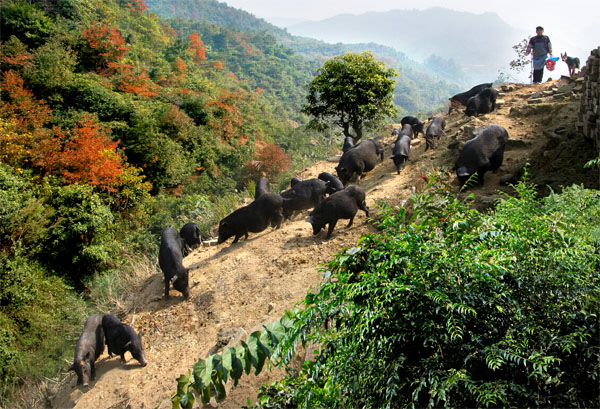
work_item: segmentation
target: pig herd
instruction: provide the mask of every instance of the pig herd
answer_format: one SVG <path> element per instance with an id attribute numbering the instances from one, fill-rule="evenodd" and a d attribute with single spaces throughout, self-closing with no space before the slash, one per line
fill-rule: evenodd
<path id="1" fill-rule="evenodd" d="M 147 365 L 145 358 L 144 349 L 142 343 L 142 333 L 137 333 L 128 325 L 121 322 L 118 318 L 111 314 L 100 315 L 95 313 L 87 319 L 82 333 L 76 345 L 73 364 L 68 368 L 76 373 L 78 385 L 88 386 L 89 382 L 95 379 L 95 362 L 104 351 L 106 345 L 108 349 L 109 356 L 119 355 L 123 363 L 125 363 L 125 352 L 130 352 L 133 357 L 143 366 Z"/>
<path id="2" fill-rule="evenodd" d="M 248 238 L 249 233 L 259 233 L 270 227 L 279 229 L 285 220 L 293 219 L 298 212 L 312 209 L 305 220 L 311 224 L 314 236 L 327 227 L 326 239 L 330 238 L 339 219 L 349 220 L 347 227 L 351 226 L 359 209 L 369 216 L 365 192 L 361 187 L 352 184 L 384 160 L 384 150 L 377 138 L 365 140 L 355 145 L 353 138 L 348 137 L 344 140 L 343 153 L 336 168 L 337 177 L 324 171 L 315 178 L 305 180 L 291 178 L 290 188 L 278 194 L 270 193 L 270 183 L 265 177 L 256 182 L 254 201 L 236 210 L 221 220 L 218 227 L 218 244 L 222 244 L 232 237 L 235 244 L 241 237 Z M 112 314 L 96 315 L 89 316 L 75 349 L 74 362 L 69 369 L 76 372 L 78 385 L 86 385 L 95 378 L 95 363 L 107 344 L 109 355 L 118 354 L 124 363 L 127 350 L 143 366 L 147 365 L 140 335 Z M 496 171 L 502 164 L 508 133 L 501 125 L 492 124 L 487 126 L 475 137 L 465 143 L 453 168 L 461 187 L 472 177 L 482 185 L 486 171 Z M 162 231 L 159 253 L 159 264 L 164 276 L 164 297 L 168 300 L 170 285 L 187 299 L 189 295 L 189 270 L 183 266 L 183 258 L 201 244 L 200 229 L 195 223 L 187 223 L 178 231 L 170 226 Z M 392 159 L 398 174 L 402 171 L 411 155 L 411 140 L 421 134 L 425 137 L 426 150 L 434 148 L 443 135 L 446 123 L 443 117 L 432 117 L 427 127 L 417 117 L 407 116 L 401 120 L 402 127 L 391 132 L 398 137 L 392 146 Z M 479 85 L 465 92 L 452 97 L 450 110 L 465 106 L 465 114 L 469 116 L 488 113 L 494 110 L 498 93 L 489 83 Z"/>

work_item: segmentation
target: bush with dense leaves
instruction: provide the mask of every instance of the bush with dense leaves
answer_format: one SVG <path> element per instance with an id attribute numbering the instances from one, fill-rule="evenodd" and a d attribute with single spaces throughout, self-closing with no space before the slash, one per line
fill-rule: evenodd
<path id="1" fill-rule="evenodd" d="M 359 407 L 599 407 L 600 345 L 599 331 L 600 261 L 600 192 L 574 186 L 537 200 L 534 187 L 525 182 L 517 186 L 518 198 L 507 197 L 489 214 L 482 214 L 456 198 L 443 175 L 431 174 L 425 191 L 410 198 L 413 211 L 384 205 L 379 225 L 381 232 L 363 237 L 354 248 L 341 252 L 324 271 L 327 281 L 317 293 L 305 296 L 305 309 L 295 315 L 294 329 L 282 341 L 278 352 L 288 361 L 300 342 L 320 346 L 315 362 L 305 364 L 297 374 L 263 388 L 256 405 L 263 408 L 286 407 L 326 408 Z"/>

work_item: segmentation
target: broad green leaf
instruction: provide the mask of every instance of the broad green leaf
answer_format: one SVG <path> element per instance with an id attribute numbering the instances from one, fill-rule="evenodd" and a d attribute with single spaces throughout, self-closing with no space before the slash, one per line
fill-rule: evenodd
<path id="1" fill-rule="evenodd" d="M 227 382 L 229 374 L 232 370 L 232 361 L 234 360 L 235 354 L 235 349 L 231 348 L 228 348 L 223 351 L 222 356 L 223 378 L 224 382 Z"/>
<path id="2" fill-rule="evenodd" d="M 252 364 L 255 368 L 255 375 L 257 375 L 262 369 L 266 357 L 263 348 L 260 344 L 260 332 L 254 331 L 248 338 L 248 347 L 250 354 L 250 360 Z"/>
<path id="3" fill-rule="evenodd" d="M 249 351 L 248 346 L 244 341 L 240 341 L 240 345 L 236 346 L 236 355 L 240 360 L 242 362 L 243 368 L 245 373 L 249 375 L 251 367 L 250 355 Z"/>
<path id="4" fill-rule="evenodd" d="M 276 321 L 268 324 L 265 328 L 269 331 L 270 335 L 274 338 L 273 341 L 275 345 L 279 344 L 285 335 L 285 329 L 281 322 L 280 321 Z"/>
<path id="5" fill-rule="evenodd" d="M 226 394 L 224 386 L 220 379 L 213 379 L 213 383 L 217 396 L 217 400 L 222 400 L 226 398 Z"/>
<path id="6" fill-rule="evenodd" d="M 232 348 L 229 348 L 230 352 L 231 350 L 232 366 L 231 364 L 232 369 L 230 375 L 233 380 L 234 385 L 237 385 L 239 379 L 242 375 L 243 371 L 243 365 L 242 360 L 238 357 L 236 349 Z"/>

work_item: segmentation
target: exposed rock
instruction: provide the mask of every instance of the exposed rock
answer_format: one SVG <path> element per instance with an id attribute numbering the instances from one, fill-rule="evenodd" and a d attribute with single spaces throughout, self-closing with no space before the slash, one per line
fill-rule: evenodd
<path id="1" fill-rule="evenodd" d="M 530 145 L 530 143 L 522 140 L 516 139 L 509 139 L 506 145 L 507 150 L 508 149 L 517 149 L 526 147 Z"/>
<path id="2" fill-rule="evenodd" d="M 539 98 L 533 98 L 528 100 L 527 103 L 530 104 L 536 104 L 544 102 L 544 99 L 537 97 Z"/>
<path id="3" fill-rule="evenodd" d="M 504 185 L 513 184 L 517 183 L 517 178 L 512 174 L 506 174 L 502 176 L 501 176 L 499 180 L 500 185 Z"/>

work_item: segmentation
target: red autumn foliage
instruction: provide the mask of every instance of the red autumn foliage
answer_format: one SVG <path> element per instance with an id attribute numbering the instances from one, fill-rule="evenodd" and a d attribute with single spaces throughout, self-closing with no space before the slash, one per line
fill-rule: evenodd
<path id="1" fill-rule="evenodd" d="M 256 90 L 257 97 L 258 96 L 260 96 L 262 94 L 263 90 L 261 87 L 257 87 Z"/>
<path id="2" fill-rule="evenodd" d="M 236 129 L 240 127 L 243 123 L 241 111 L 238 105 L 242 100 L 245 95 L 241 92 L 233 92 L 223 89 L 218 97 L 208 102 L 207 107 L 212 108 L 215 120 L 209 122 L 208 125 L 215 129 L 220 131 L 222 140 L 226 141 L 230 140 L 236 133 Z"/>
<path id="3" fill-rule="evenodd" d="M 43 100 L 35 98 L 32 92 L 24 88 L 24 81 L 16 71 L 10 70 L 5 72 L 2 81 L 2 100 L 0 106 L 0 117 L 15 121 L 16 130 L 20 132 L 40 132 L 43 125 L 50 119 L 52 112 Z"/>
<path id="4" fill-rule="evenodd" d="M 140 14 L 144 12 L 143 11 L 147 9 L 147 5 L 146 5 L 144 0 L 130 0 L 125 3 L 125 5 L 131 10 L 129 11 L 135 12 Z"/>
<path id="5" fill-rule="evenodd" d="M 108 131 L 92 118 L 88 117 L 80 121 L 73 130 L 65 132 L 59 128 L 54 129 L 55 136 L 41 141 L 38 145 L 38 151 L 34 162 L 43 174 L 57 174 L 62 175 L 67 183 L 75 183 L 88 184 L 109 192 L 115 192 L 120 183 L 120 177 L 127 166 L 118 149 L 119 141 L 112 141 L 108 136 Z"/>
<path id="6" fill-rule="evenodd" d="M 177 57 L 174 62 L 173 65 L 173 71 L 177 73 L 178 74 L 183 74 L 187 73 L 187 66 L 184 60 L 179 57 Z"/>
<path id="7" fill-rule="evenodd" d="M 291 162 L 290 156 L 284 152 L 282 148 L 274 144 L 270 144 L 265 147 L 256 155 L 254 160 L 247 162 L 244 168 L 248 180 L 256 180 L 262 177 L 266 177 L 271 180 L 277 178 L 280 174 L 289 169 Z"/>
<path id="8" fill-rule="evenodd" d="M 90 49 L 94 54 L 92 58 L 95 59 L 96 69 L 99 73 L 109 68 L 109 63 L 119 63 L 129 49 L 125 44 L 125 40 L 115 27 L 107 24 L 101 25 L 94 21 L 91 27 L 83 31 L 83 36 L 87 42 Z"/>
<path id="9" fill-rule="evenodd" d="M 171 105 L 167 112 L 161 117 L 160 128 L 172 138 L 178 141 L 182 141 L 188 139 L 190 135 L 190 132 L 194 125 L 193 120 L 182 110 L 175 105 Z"/>
<path id="10" fill-rule="evenodd" d="M 215 62 L 213 65 L 214 68 L 217 69 L 222 70 L 224 69 L 224 65 L 223 65 L 222 61 L 218 60 L 220 61 Z"/>
<path id="11" fill-rule="evenodd" d="M 206 48 L 196 32 L 193 32 L 188 38 L 189 42 L 189 46 L 193 53 L 194 59 L 196 63 L 200 63 L 203 60 L 207 60 L 206 53 Z"/>
<path id="12" fill-rule="evenodd" d="M 28 52 L 26 47 L 22 44 L 16 44 L 11 47 L 5 43 L 0 45 L 0 66 L 3 72 L 12 69 L 20 71 L 32 62 L 32 55 Z"/>
<path id="13" fill-rule="evenodd" d="M 233 73 L 231 72 L 229 72 L 225 74 L 225 76 L 232 79 L 236 81 L 239 81 L 238 77 Z"/>
<path id="14" fill-rule="evenodd" d="M 117 66 L 119 71 L 116 75 L 118 82 L 117 89 L 123 92 L 148 97 L 157 96 L 160 89 L 161 88 L 150 79 L 144 67 L 143 66 L 139 72 L 134 72 L 134 68 L 129 64 L 121 64 Z"/>

